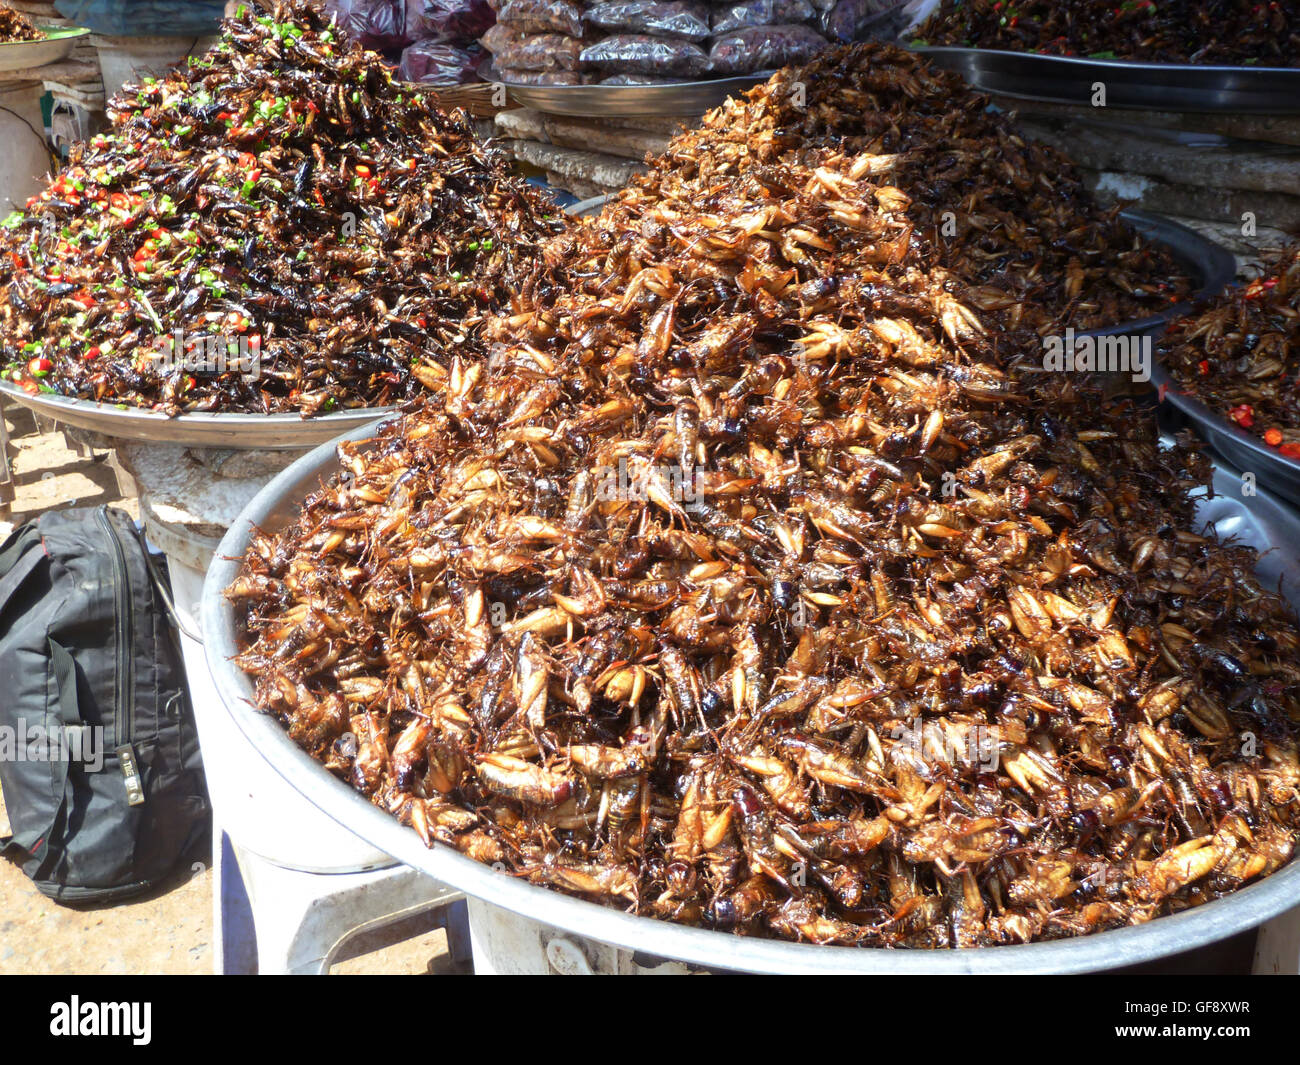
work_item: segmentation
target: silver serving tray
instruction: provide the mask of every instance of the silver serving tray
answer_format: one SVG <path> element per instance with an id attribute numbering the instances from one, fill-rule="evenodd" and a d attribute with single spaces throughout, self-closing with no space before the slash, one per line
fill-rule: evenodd
<path id="1" fill-rule="evenodd" d="M 523 85 L 501 81 L 511 96 L 523 106 L 551 114 L 581 117 L 700 116 L 723 103 L 729 97 L 767 81 L 771 71 L 742 76 L 702 81 L 686 81 L 661 85 L 627 86 L 600 85 L 554 86 Z"/>
<path id="2" fill-rule="evenodd" d="M 339 469 L 336 447 L 328 444 L 299 459 L 268 484 L 237 519 L 218 548 L 204 587 L 200 613 L 208 664 L 225 711 L 270 765 L 310 802 L 352 832 L 395 859 L 488 903 L 561 929 L 622 948 L 705 966 L 748 972 L 814 974 L 946 974 L 1067 973 L 1119 968 L 1195 949 L 1252 928 L 1296 905 L 1300 897 L 1300 860 L 1231 896 L 1144 924 L 1072 939 L 1015 946 L 949 950 L 898 950 L 811 945 L 731 935 L 637 916 L 539 887 L 469 859 L 448 846 L 425 847 L 416 833 L 373 805 L 298 748 L 274 719 L 252 706 L 252 683 L 230 660 L 236 654 L 235 613 L 222 592 L 235 579 L 253 527 L 274 531 L 292 520 L 304 496 Z M 1223 493 L 1202 505 L 1222 533 L 1227 530 L 1265 545 L 1300 543 L 1300 517 L 1262 494 L 1248 501 L 1230 492 L 1233 473 L 1224 471 Z M 1289 558 L 1289 588 L 1300 588 L 1300 564 Z M 344 439 L 364 440 L 369 431 L 361 430 Z"/>
<path id="3" fill-rule="evenodd" d="M 168 417 L 161 413 L 42 392 L 33 395 L 11 382 L 0 380 L 0 395 L 62 425 L 93 431 L 112 438 L 186 446 L 246 450 L 302 450 L 320 445 L 360 426 L 368 425 L 393 412 L 394 408 L 357 408 L 308 418 L 296 414 L 194 413 Z"/>
<path id="4" fill-rule="evenodd" d="M 72 51 L 77 42 L 90 34 L 90 29 L 49 25 L 36 27 L 46 34 L 46 40 L 0 43 L 0 71 L 9 71 L 40 67 L 62 60 Z"/>
<path id="5" fill-rule="evenodd" d="M 1242 114 L 1300 114 L 1300 68 L 1179 65 L 1054 56 L 972 48 L 919 45 L 914 49 L 940 67 L 958 72 L 976 90 L 1019 99 L 1091 107 L 1095 82 L 1105 83 L 1107 109 Z"/>

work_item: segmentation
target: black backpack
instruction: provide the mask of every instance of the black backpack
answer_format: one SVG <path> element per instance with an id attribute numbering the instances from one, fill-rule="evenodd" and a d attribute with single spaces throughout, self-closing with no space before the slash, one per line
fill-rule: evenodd
<path id="1" fill-rule="evenodd" d="M 0 546 L 0 788 L 14 836 L 0 844 L 21 850 L 24 871 L 45 895 L 66 902 L 107 901 L 142 892 L 167 875 L 210 829 L 210 809 L 177 634 L 170 620 L 170 588 L 127 514 L 104 506 L 47 513 L 15 530 Z"/>

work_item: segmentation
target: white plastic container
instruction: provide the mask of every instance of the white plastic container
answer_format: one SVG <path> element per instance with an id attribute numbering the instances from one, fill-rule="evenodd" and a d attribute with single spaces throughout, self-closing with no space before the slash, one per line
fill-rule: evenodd
<path id="1" fill-rule="evenodd" d="M 211 680 L 201 644 L 182 631 L 182 648 L 215 817 L 237 846 L 277 866 L 313 873 L 361 872 L 394 866 L 394 860 L 342 827 L 299 795 L 250 744 L 224 711 Z M 204 578 L 225 526 L 240 510 L 243 501 L 273 475 L 279 462 L 243 477 L 224 477 L 206 464 L 186 460 L 183 448 L 132 444 L 118 452 L 135 481 L 140 500 L 140 510 L 148 540 L 166 554 L 176 609 L 189 632 L 200 636 L 198 614 Z"/>
<path id="2" fill-rule="evenodd" d="M 7 216 L 11 210 L 22 208 L 28 198 L 40 191 L 53 163 L 46 144 L 40 101 L 44 91 L 38 80 L 0 84 L 0 158 L 0 217 Z"/>

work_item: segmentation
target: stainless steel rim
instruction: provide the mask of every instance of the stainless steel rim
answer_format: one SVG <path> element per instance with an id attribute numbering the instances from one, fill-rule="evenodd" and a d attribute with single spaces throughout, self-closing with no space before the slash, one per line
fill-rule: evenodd
<path id="1" fill-rule="evenodd" d="M 1278 494 L 1294 505 L 1300 506 L 1300 463 L 1287 458 L 1266 445 L 1261 439 L 1233 424 L 1195 397 L 1179 391 L 1179 386 L 1159 360 L 1154 360 L 1150 383 L 1161 392 L 1162 400 L 1183 416 L 1196 432 L 1216 454 L 1241 469 L 1253 472 L 1261 484 Z"/>
<path id="2" fill-rule="evenodd" d="M 234 612 L 221 593 L 235 579 L 253 527 L 273 529 L 295 511 L 298 500 L 338 465 L 334 443 L 303 456 L 271 481 L 243 512 L 222 541 L 205 582 L 201 612 L 208 665 L 225 710 L 261 755 L 291 786 L 338 823 L 397 860 L 489 903 L 570 932 L 626 949 L 651 953 L 695 964 L 748 972 L 813 974 L 1032 973 L 1072 973 L 1122 967 L 1187 951 L 1250 929 L 1300 902 L 1300 860 L 1231 896 L 1150 923 L 1072 939 L 1026 945 L 953 950 L 898 950 L 821 946 L 758 939 L 686 927 L 625 913 L 535 886 L 478 863 L 443 845 L 427 850 L 417 835 L 362 797 L 299 749 L 274 719 L 253 708 L 251 682 L 230 660 L 236 652 Z M 370 431 L 358 430 L 341 439 L 364 440 Z"/>
<path id="3" fill-rule="evenodd" d="M 772 71 L 737 77 L 698 81 L 686 81 L 661 85 L 629 86 L 598 85 L 554 86 L 523 85 L 507 82 L 500 82 L 521 105 L 551 114 L 586 117 L 686 116 L 701 115 L 719 105 L 728 97 L 767 81 Z"/>
<path id="4" fill-rule="evenodd" d="M 1102 82 L 1106 88 L 1106 107 L 1133 110 L 1252 114 L 1300 114 L 1300 68 L 1207 66 L 1165 64 L 1055 56 L 987 49 L 926 45 L 913 49 L 941 67 L 960 73 L 971 86 L 981 91 L 1032 101 L 1091 106 L 1095 83 Z"/>
<path id="5" fill-rule="evenodd" d="M 97 432 L 113 438 L 200 447 L 216 447 L 243 450 L 302 450 L 315 447 L 357 427 L 370 424 L 394 412 L 395 408 L 359 408 L 308 418 L 293 414 L 191 413 L 172 418 L 157 412 L 117 406 L 43 392 L 32 395 L 8 381 L 0 381 L 0 395 L 62 424 Z"/>

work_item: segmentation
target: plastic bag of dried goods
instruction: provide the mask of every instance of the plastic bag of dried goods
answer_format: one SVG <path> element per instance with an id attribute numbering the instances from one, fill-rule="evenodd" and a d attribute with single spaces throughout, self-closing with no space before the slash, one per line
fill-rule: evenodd
<path id="1" fill-rule="evenodd" d="M 398 78 L 403 81 L 437 85 L 453 85 L 478 82 L 477 66 L 484 52 L 476 45 L 463 47 L 435 40 L 422 40 L 408 47 L 402 54 L 397 73 Z"/>
<path id="2" fill-rule="evenodd" d="M 406 0 L 326 0 L 325 11 L 334 17 L 340 28 L 348 38 L 366 48 L 381 51 L 389 50 L 398 51 L 413 42 L 406 32 Z"/>
<path id="3" fill-rule="evenodd" d="M 811 20 L 815 13 L 810 0 L 741 0 L 713 8 L 712 14 L 712 27 L 714 34 L 721 34 L 748 27 L 765 25 L 802 23 Z"/>
<path id="4" fill-rule="evenodd" d="M 525 31 L 535 33 L 558 32 L 574 37 L 583 36 L 582 11 L 581 6 L 573 0 L 507 0 L 497 11 L 497 21 Z"/>
<path id="5" fill-rule="evenodd" d="M 697 44 L 679 39 L 660 38 L 641 34 L 624 34 L 609 37 L 583 49 L 580 58 L 584 64 L 597 68 L 607 74 L 646 74 L 692 78 L 707 72 L 710 67 L 708 54 Z"/>
<path id="6" fill-rule="evenodd" d="M 532 85 L 552 85 L 569 86 L 585 84 L 583 76 L 575 72 L 559 71 L 527 71 L 502 69 L 497 72 L 500 80 L 503 84 Z"/>
<path id="7" fill-rule="evenodd" d="M 526 36 L 524 32 L 499 22 L 486 31 L 479 39 L 479 43 L 489 52 L 495 55 L 502 51 L 507 47 Z"/>
<path id="8" fill-rule="evenodd" d="M 583 45 L 580 40 L 560 34 L 525 34 L 512 39 L 493 54 L 498 67 L 519 70 L 566 70 L 571 71 L 580 69 L 581 64 L 579 58 Z"/>
<path id="9" fill-rule="evenodd" d="M 495 23 L 496 15 L 486 0 L 406 0 L 406 33 L 414 41 L 429 40 L 466 42 L 483 34 Z"/>
<path id="10" fill-rule="evenodd" d="M 612 33 L 642 33 L 665 37 L 675 37 L 698 42 L 708 37 L 711 32 L 708 8 L 693 0 L 606 0 L 588 8 L 582 17 L 588 24 Z"/>
<path id="11" fill-rule="evenodd" d="M 808 26 L 785 24 L 747 28 L 716 36 L 709 55 L 713 73 L 720 75 L 736 75 L 752 73 L 805 62 L 830 45 L 826 38 Z"/>
<path id="12" fill-rule="evenodd" d="M 820 14 L 817 27 L 832 41 L 850 42 L 862 39 L 865 29 L 883 12 L 898 5 L 892 0 L 837 0 L 833 8 Z"/>

